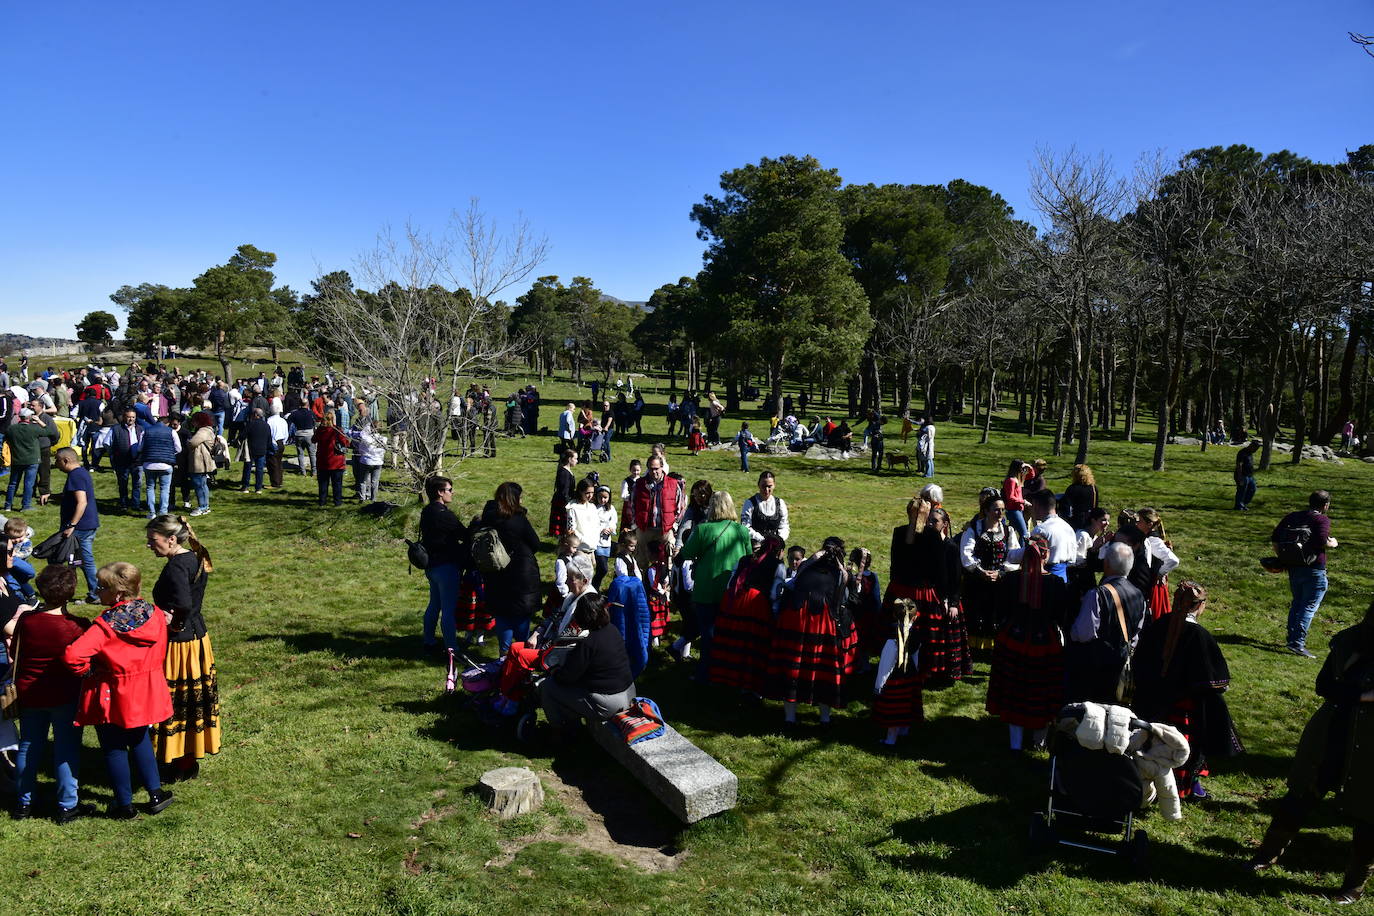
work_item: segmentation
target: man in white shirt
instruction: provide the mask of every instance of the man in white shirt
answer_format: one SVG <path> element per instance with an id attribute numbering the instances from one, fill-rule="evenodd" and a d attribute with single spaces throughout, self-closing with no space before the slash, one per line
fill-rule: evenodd
<path id="1" fill-rule="evenodd" d="M 282 484 L 282 459 L 286 443 L 290 436 L 289 425 L 285 418 L 274 408 L 272 414 L 268 417 L 267 422 L 272 435 L 273 447 L 266 460 L 270 488 L 280 488 Z"/>
<path id="2" fill-rule="evenodd" d="M 1046 571 L 1067 582 L 1067 569 L 1077 556 L 1077 539 L 1071 526 L 1058 515 L 1055 495 L 1049 489 L 1035 492 L 1032 498 L 1032 509 L 1038 524 L 1030 533 L 1043 535 L 1049 540 L 1049 554 Z"/>

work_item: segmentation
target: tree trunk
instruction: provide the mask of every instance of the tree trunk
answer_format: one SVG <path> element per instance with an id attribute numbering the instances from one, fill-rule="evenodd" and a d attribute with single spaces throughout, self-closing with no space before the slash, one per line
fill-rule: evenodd
<path id="1" fill-rule="evenodd" d="M 1055 457 L 1062 455 L 1064 435 L 1068 413 L 1069 400 L 1067 389 L 1060 391 L 1059 374 L 1057 369 L 1053 377 L 1054 390 L 1059 399 L 1059 406 L 1053 444 L 1052 453 Z"/>
<path id="2" fill-rule="evenodd" d="M 234 383 L 234 379 L 231 364 L 225 352 L 225 333 L 222 329 L 217 332 L 216 341 L 216 357 L 222 368 L 223 377 L 226 382 L 231 385 Z M 161 355 L 161 350 L 159 350 L 159 358 Z"/>
<path id="3" fill-rule="evenodd" d="M 1341 431 L 1345 423 L 1352 415 L 1354 404 L 1353 386 L 1355 363 L 1358 356 L 1363 335 L 1363 321 L 1356 319 L 1350 322 L 1347 333 L 1347 338 L 1337 382 L 1339 400 L 1327 421 L 1313 437 L 1313 443 L 1321 445 L 1329 445 Z M 1365 352 L 1365 382 L 1364 395 L 1367 395 L 1367 383 L 1368 353 Z M 1361 431 L 1365 430 L 1362 424 Z"/>
<path id="4" fill-rule="evenodd" d="M 994 396 L 996 372 L 995 373 L 993 335 L 988 335 L 987 350 L 988 372 L 988 399 L 987 408 L 985 412 L 983 429 L 980 444 L 987 444 L 989 440 L 992 417 L 992 403 Z"/>

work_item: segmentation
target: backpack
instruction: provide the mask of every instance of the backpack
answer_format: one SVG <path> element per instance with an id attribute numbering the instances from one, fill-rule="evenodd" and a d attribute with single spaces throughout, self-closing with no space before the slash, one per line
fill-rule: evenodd
<path id="1" fill-rule="evenodd" d="M 471 555 L 479 571 L 485 574 L 500 572 L 510 564 L 510 557 L 503 544 L 496 529 L 492 527 L 481 527 L 473 534 L 470 544 Z"/>
<path id="2" fill-rule="evenodd" d="M 1315 552 L 1311 551 L 1309 546 L 1313 536 L 1312 527 L 1296 522 L 1282 523 L 1275 529 L 1272 536 L 1277 558 L 1284 567 L 1309 567 L 1316 558 Z"/>
<path id="3" fill-rule="evenodd" d="M 406 539 L 407 549 L 407 558 L 412 567 L 422 570 L 427 569 L 429 559 L 427 550 L 422 543 Z"/>

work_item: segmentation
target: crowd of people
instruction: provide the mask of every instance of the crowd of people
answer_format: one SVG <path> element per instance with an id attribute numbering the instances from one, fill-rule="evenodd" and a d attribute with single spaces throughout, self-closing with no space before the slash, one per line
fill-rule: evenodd
<path id="1" fill-rule="evenodd" d="M 641 430 L 644 396 L 632 387 L 599 404 L 567 405 L 556 427 L 558 462 L 546 531 L 559 545 L 547 579 L 537 560 L 541 540 L 518 482 L 504 482 L 473 519 L 456 516 L 452 480 L 430 477 L 419 527 L 430 597 L 421 624 L 425 649 L 443 658 L 490 634 L 505 665 L 527 671 L 549 664 L 549 648 L 577 635 L 545 681 L 540 698 L 555 741 L 584 719 L 607 718 L 635 700 L 635 680 L 662 655 L 691 665 L 694 680 L 738 693 L 743 702 L 780 701 L 783 730 L 798 731 L 802 707 L 815 707 L 817 728 L 830 726 L 833 711 L 866 694 L 876 743 L 893 753 L 924 719 L 923 693 L 987 668 L 986 711 L 1005 723 L 1011 753 L 1043 747 L 1054 715 L 1068 702 L 1122 703 L 1185 734 L 1192 752 L 1172 776 L 1179 799 L 1206 799 L 1209 761 L 1244 751 L 1223 698 L 1231 677 L 1220 646 L 1201 623 L 1208 591 L 1196 581 L 1169 582 L 1181 564 L 1155 508 L 1107 512 L 1091 468 L 1078 464 L 1062 494 L 1048 486 L 1045 461 L 1012 461 L 1002 482 L 982 489 L 973 518 L 952 519 L 938 484 L 922 488 L 891 535 L 886 589 L 869 546 L 827 536 L 818 545 L 794 543 L 791 516 L 773 471 L 763 471 L 747 500 L 670 470 L 666 443 L 655 444 L 616 487 L 577 469 L 593 455 L 609 462 L 613 438 Z M 73 613 L 78 578 L 62 562 L 35 572 L 31 524 L 7 518 L 6 602 L 0 605 L 20 707 L 15 817 L 31 816 L 35 775 L 51 733 L 60 821 L 76 817 L 80 728 L 96 725 L 117 817 L 134 816 L 130 762 L 148 792 L 147 811 L 155 814 L 172 801 L 164 783 L 194 775 L 200 759 L 219 750 L 219 715 L 213 656 L 200 608 L 211 560 L 183 517 L 169 513 L 178 491 L 193 517 L 210 512 L 209 483 L 238 457 L 242 492 L 282 486 L 284 452 L 296 448 L 295 472 L 318 477 L 319 503 L 339 505 L 349 463 L 359 500 L 377 500 L 390 437 L 405 434 L 404 424 L 381 424 L 377 391 L 331 375 L 306 379 L 300 368 L 230 384 L 201 372 L 134 367 L 43 373 L 5 398 L 9 453 L 6 511 L 42 511 L 48 503 L 48 456 L 66 476 L 57 523 L 86 579 L 87 600 L 106 609 L 92 621 Z M 1325 549 L 1334 547 L 1327 493 L 1275 528 L 1276 568 L 1286 570 L 1293 590 L 1286 646 L 1306 658 L 1305 636 L 1325 590 Z M 100 523 L 92 476 L 106 456 L 116 477 L 118 510 L 146 514 L 148 547 L 167 562 L 147 600 L 138 569 L 125 562 L 95 565 L 93 542 Z M 1354 752 L 1330 738 L 1303 738 L 1312 778 L 1296 783 L 1253 866 L 1271 864 L 1322 795 L 1350 780 Z M 1323 735 L 1348 735 L 1374 693 L 1361 630 L 1336 645 L 1350 657 L 1322 668 Z M 483 454 L 497 428 L 491 390 L 475 385 L 450 399 L 450 429 L 462 452 Z M 694 451 L 719 441 L 723 407 L 709 391 L 668 403 L 669 430 Z M 769 441 L 791 449 L 819 442 L 848 452 L 855 432 L 828 417 L 804 424 L 787 411 L 770 425 Z M 537 434 L 540 397 L 531 384 L 505 400 L 505 434 Z M 934 477 L 934 423 L 903 416 L 902 441 L 915 432 L 919 472 Z M 1237 458 L 1237 509 L 1253 498 L 1253 447 Z M 878 468 L 884 451 L 884 418 L 873 413 L 860 435 Z M 1374 863 L 1374 840 L 1357 829 L 1350 876 Z M 744 425 L 735 439 L 742 463 L 766 448 Z M 1349 876 L 1342 893 L 1357 899 L 1365 880 Z"/>

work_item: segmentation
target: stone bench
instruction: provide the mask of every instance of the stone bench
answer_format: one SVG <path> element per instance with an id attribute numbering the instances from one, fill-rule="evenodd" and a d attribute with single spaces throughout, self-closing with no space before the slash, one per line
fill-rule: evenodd
<path id="1" fill-rule="evenodd" d="M 658 737 L 629 746 L 614 725 L 604 723 L 590 727 L 594 739 L 684 823 L 689 824 L 734 807 L 737 801 L 738 779 L 733 773 L 670 726 Z"/>

